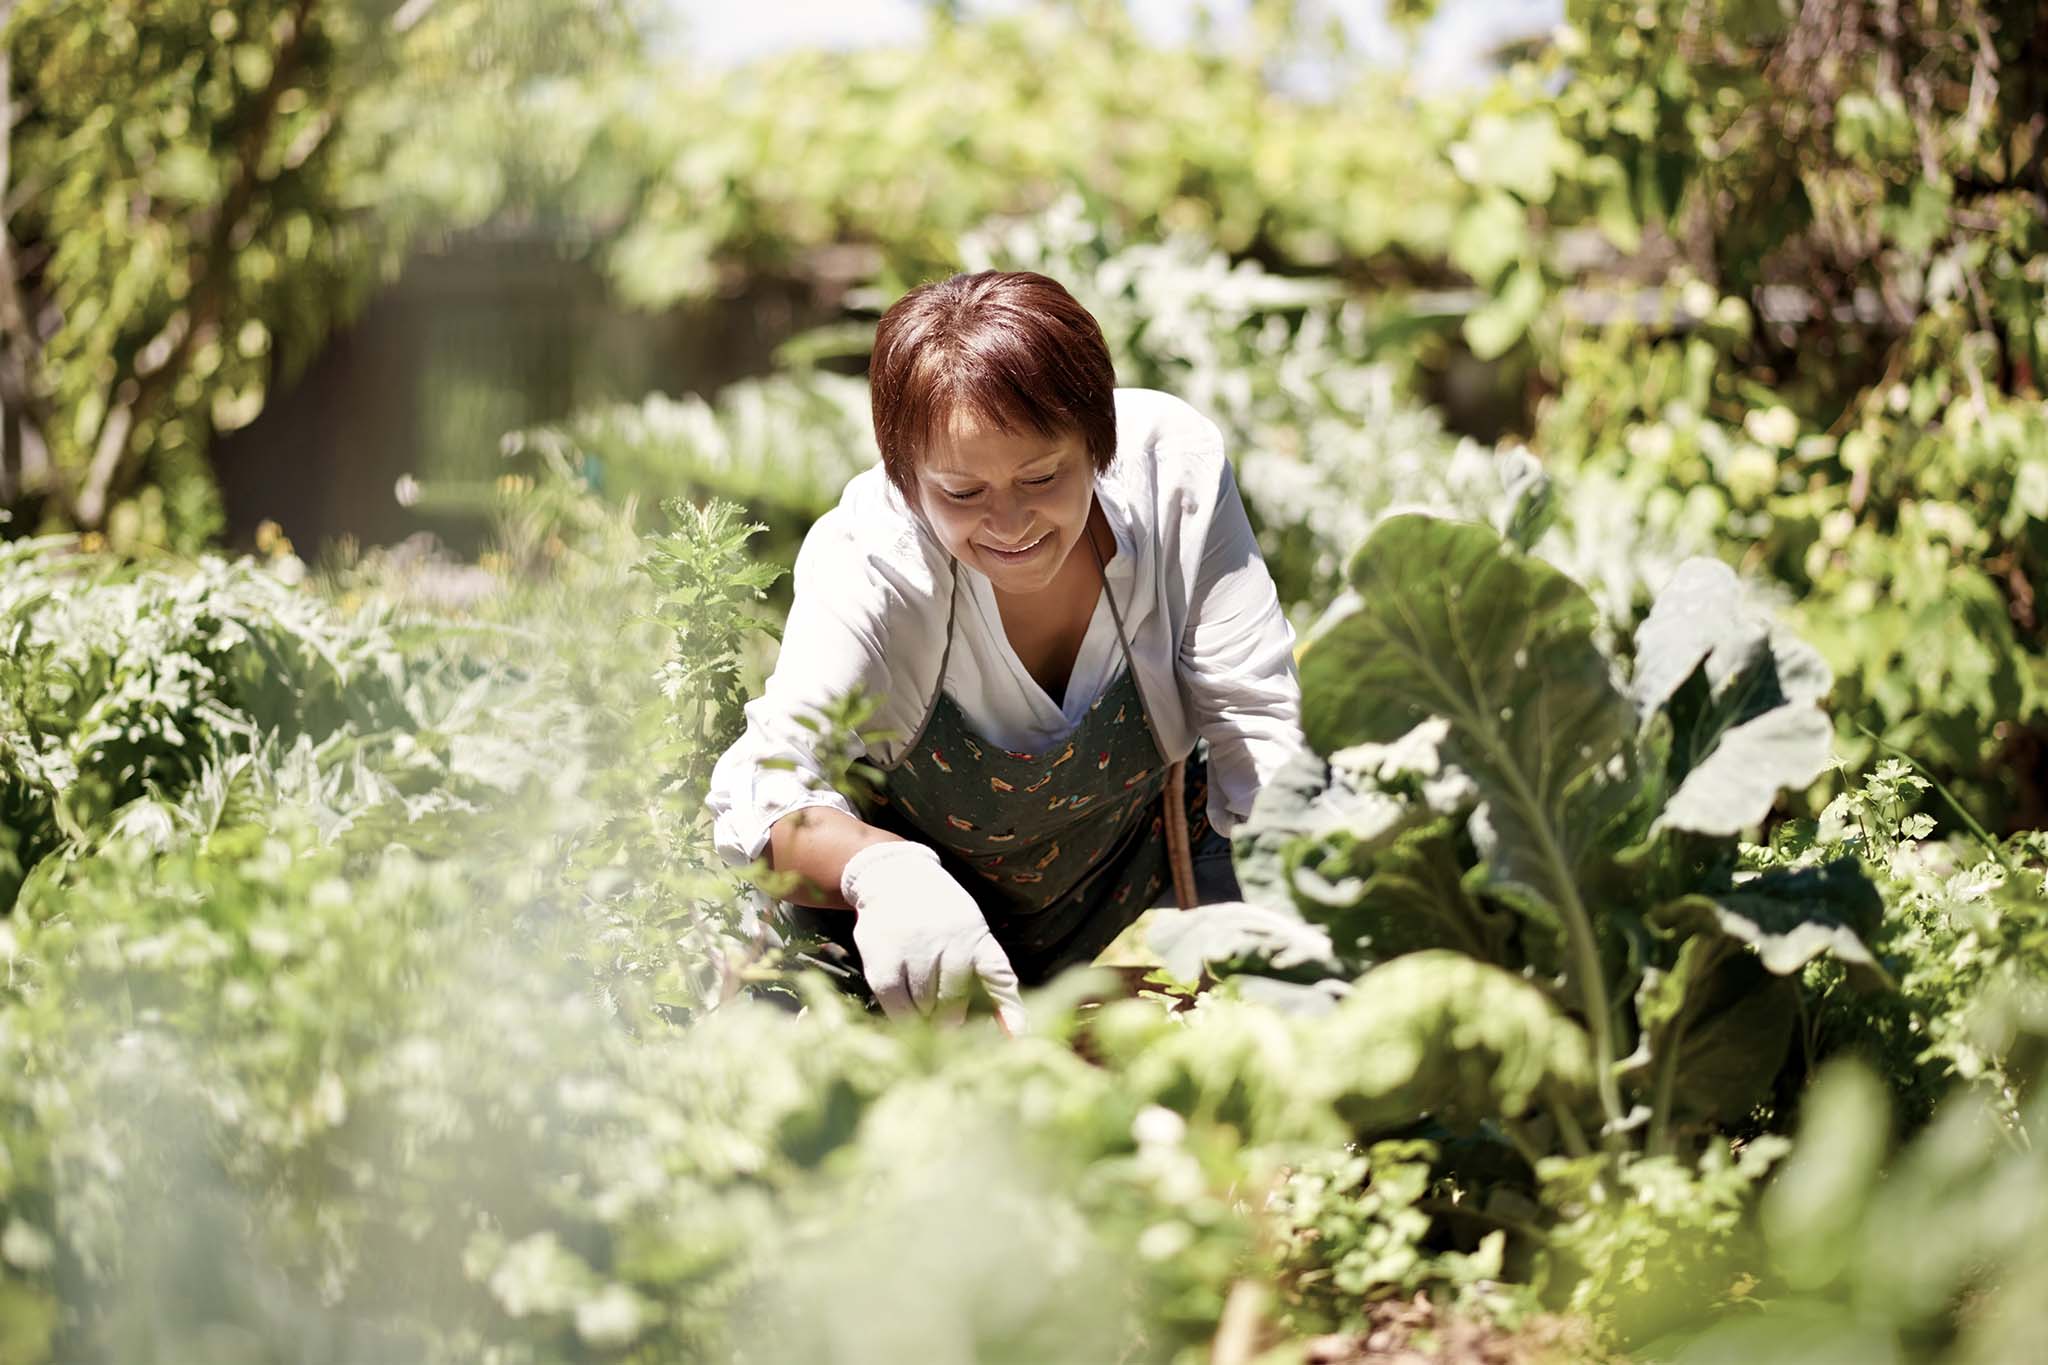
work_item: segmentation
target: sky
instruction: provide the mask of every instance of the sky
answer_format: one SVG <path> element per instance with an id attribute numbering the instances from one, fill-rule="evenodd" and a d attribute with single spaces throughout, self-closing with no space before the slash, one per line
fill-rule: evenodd
<path id="1" fill-rule="evenodd" d="M 704 60 L 720 66 L 799 46 L 845 47 L 912 41 L 922 32 L 928 10 L 915 0 L 666 0 L 684 24 L 677 45 Z M 1489 73 L 1483 54 L 1498 41 L 1547 30 L 1562 19 L 1563 0 L 1441 0 L 1437 16 L 1419 33 L 1411 60 L 1417 85 L 1424 89 L 1477 82 Z M 1211 10 L 1223 35 L 1243 19 L 1247 0 L 1127 0 L 1138 23 L 1164 44 L 1187 38 L 1199 9 Z M 1409 57 L 1408 40 L 1386 21 L 1384 0 L 1321 0 L 1324 8 L 1342 18 L 1354 48 L 1374 59 L 1396 65 Z M 968 0 L 969 12 L 988 13 L 1019 9 L 1027 0 Z M 1302 78 L 1314 85 L 1313 71 Z"/>

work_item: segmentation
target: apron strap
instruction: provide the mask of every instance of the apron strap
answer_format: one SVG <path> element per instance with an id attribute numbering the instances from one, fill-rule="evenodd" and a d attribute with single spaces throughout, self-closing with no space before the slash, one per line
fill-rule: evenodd
<path id="1" fill-rule="evenodd" d="M 1162 823 L 1173 890 L 1178 908 L 1186 911 L 1197 904 L 1185 795 L 1185 760 L 1174 760 L 1168 765 L 1162 798 Z M 1138 683 L 1138 674 L 1119 611 L 1106 576 L 1106 566 L 1090 529 L 1083 533 L 1095 555 L 1119 640 L 1134 685 Z M 1147 726 L 1157 744 L 1157 730 L 1151 721 L 1142 686 L 1137 686 L 1139 701 L 1146 714 Z"/>
<path id="2" fill-rule="evenodd" d="M 1162 827 L 1164 831 L 1172 883 L 1177 906 L 1182 910 L 1192 909 L 1197 902 L 1184 789 L 1185 761 L 1176 761 L 1169 766 L 1162 798 L 1163 808 Z"/>
<path id="3" fill-rule="evenodd" d="M 936 680 L 926 707 L 914 733 L 909 736 L 895 763 L 887 765 L 884 771 L 892 770 L 915 750 L 935 714 L 949 664 L 955 626 L 959 593 L 957 561 L 953 561 L 951 569 L 951 588 L 945 639 Z"/>

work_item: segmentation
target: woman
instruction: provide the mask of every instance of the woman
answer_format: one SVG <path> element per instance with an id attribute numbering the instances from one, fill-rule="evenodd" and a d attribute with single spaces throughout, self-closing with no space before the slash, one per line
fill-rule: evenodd
<path id="1" fill-rule="evenodd" d="M 857 476 L 803 542 L 780 660 L 740 739 L 717 763 L 710 798 L 722 855 L 800 874 L 796 916 L 841 947 L 885 1011 L 958 1018 L 978 977 L 1012 1031 L 1023 1021 L 1016 989 L 1093 957 L 1169 886 L 1166 820 L 1189 823 L 1198 900 L 1234 899 L 1227 835 L 1301 738 L 1291 632 L 1251 531 L 1216 427 L 1179 400 L 1155 391 L 1118 390 L 1099 325 L 1057 282 L 1030 272 L 982 272 L 920 287 L 898 301 L 879 322 L 870 373 L 873 420 L 883 466 Z M 857 686 L 884 699 L 876 724 L 895 735 L 866 754 L 888 777 L 886 793 L 864 812 L 823 784 L 805 716 Z M 1187 764 L 1182 805 L 1164 810 L 1169 766 L 1189 758 L 1201 740 L 1207 752 Z"/>

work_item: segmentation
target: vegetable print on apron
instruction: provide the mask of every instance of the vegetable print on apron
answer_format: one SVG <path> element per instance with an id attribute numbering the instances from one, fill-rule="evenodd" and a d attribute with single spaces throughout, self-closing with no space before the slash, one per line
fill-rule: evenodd
<path id="1" fill-rule="evenodd" d="M 1041 753 L 1007 751 L 978 733 L 942 686 L 916 739 L 888 769 L 886 791 L 864 815 L 869 823 L 933 847 L 947 870 L 973 895 L 1024 984 L 1040 983 L 1061 968 L 1091 960 L 1156 899 L 1169 877 L 1161 800 L 1169 765 L 1157 744 L 1114 596 L 1104 583 L 1127 669 L 1069 733 Z M 1190 761 L 1183 792 L 1193 842 L 1207 831 L 1205 766 Z M 853 954 L 851 914 L 811 911 L 799 918 Z M 946 651 L 950 654 L 952 622 L 949 617 Z"/>

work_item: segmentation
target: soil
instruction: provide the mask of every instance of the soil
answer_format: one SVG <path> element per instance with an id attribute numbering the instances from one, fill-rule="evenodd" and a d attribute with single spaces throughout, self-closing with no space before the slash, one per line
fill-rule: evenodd
<path id="1" fill-rule="evenodd" d="M 1513 1331 L 1479 1318 L 1464 1317 L 1439 1309 L 1420 1293 L 1413 1299 L 1382 1302 L 1368 1308 L 1369 1328 L 1362 1334 L 1331 1334 L 1303 1342 L 1302 1365 L 1564 1365 L 1568 1362 L 1602 1361 L 1604 1365 L 1623 1365 L 1593 1345 L 1583 1324 L 1556 1317 L 1529 1318 Z"/>

